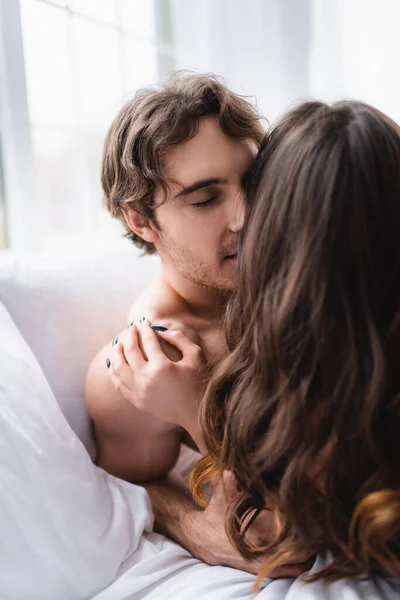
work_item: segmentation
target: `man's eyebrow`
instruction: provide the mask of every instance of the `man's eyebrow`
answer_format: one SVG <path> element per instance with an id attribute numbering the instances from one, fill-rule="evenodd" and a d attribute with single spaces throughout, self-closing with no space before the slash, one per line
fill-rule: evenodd
<path id="1" fill-rule="evenodd" d="M 174 196 L 177 198 L 188 195 L 197 191 L 204 188 L 214 185 L 221 184 L 225 184 L 228 182 L 227 179 L 219 178 L 208 178 L 210 179 L 205 179 L 197 181 L 190 185 L 182 189 L 179 193 Z"/>

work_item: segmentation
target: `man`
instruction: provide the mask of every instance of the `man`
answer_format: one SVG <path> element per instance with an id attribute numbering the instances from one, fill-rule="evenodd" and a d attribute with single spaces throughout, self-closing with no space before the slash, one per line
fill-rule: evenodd
<path id="1" fill-rule="evenodd" d="M 128 323 L 138 323 L 144 314 L 156 326 L 182 330 L 203 349 L 206 362 L 206 369 L 210 370 L 220 361 L 226 349 L 220 322 L 229 296 L 235 288 L 237 276 L 236 250 L 245 210 L 243 183 L 264 133 L 257 110 L 243 98 L 231 92 L 215 78 L 200 76 L 180 76 L 158 89 L 140 91 L 121 111 L 112 125 L 105 143 L 102 172 L 102 181 L 106 204 L 112 214 L 123 221 L 129 238 L 147 253 L 159 253 L 162 265 L 160 275 L 135 302 L 128 317 Z M 117 378 L 119 390 L 113 387 L 113 371 L 119 367 L 110 361 L 111 346 L 107 345 L 94 359 L 88 371 L 86 395 L 88 409 L 93 419 L 98 449 L 98 464 L 113 474 L 135 482 L 151 480 L 164 475 L 175 465 L 184 429 L 136 410 Z M 124 341 L 124 351 L 129 352 L 132 339 L 137 333 L 133 327 L 119 334 L 113 342 Z M 168 345 L 169 356 L 180 356 Z"/>

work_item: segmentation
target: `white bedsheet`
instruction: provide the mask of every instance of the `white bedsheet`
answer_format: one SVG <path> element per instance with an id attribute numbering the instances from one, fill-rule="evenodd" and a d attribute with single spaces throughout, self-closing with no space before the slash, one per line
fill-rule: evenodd
<path id="1" fill-rule="evenodd" d="M 398 600 L 400 596 L 400 584 L 391 586 L 386 582 L 380 582 L 380 588 L 369 581 L 359 583 L 343 581 L 327 586 L 321 583 L 305 584 L 300 578 L 296 580 L 266 580 L 262 589 L 255 597 L 250 593 L 254 580 L 254 576 L 227 567 L 211 567 L 195 559 L 176 544 L 154 533 L 144 534 L 137 550 L 122 567 L 117 579 L 106 589 L 94 597 L 95 600 L 189 600 L 250 600 L 254 598 L 260 600 Z M 319 569 L 323 564 L 318 560 L 312 571 Z"/>

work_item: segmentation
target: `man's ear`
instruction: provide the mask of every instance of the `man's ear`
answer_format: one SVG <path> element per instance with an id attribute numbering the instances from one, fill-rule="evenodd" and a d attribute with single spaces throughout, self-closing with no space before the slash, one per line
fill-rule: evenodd
<path id="1" fill-rule="evenodd" d="M 151 222 L 145 220 L 143 216 L 136 211 L 132 209 L 123 209 L 125 219 L 128 225 L 133 232 L 142 239 L 146 242 L 154 244 L 159 238 L 158 234 Z"/>

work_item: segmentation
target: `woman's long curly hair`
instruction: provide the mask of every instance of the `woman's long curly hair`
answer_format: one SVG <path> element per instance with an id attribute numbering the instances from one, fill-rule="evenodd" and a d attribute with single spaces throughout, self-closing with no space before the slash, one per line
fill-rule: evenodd
<path id="1" fill-rule="evenodd" d="M 344 101 L 331 105 L 311 101 L 294 108 L 273 127 L 260 150 L 249 183 L 249 213 L 239 257 L 239 289 L 227 312 L 227 337 L 231 352 L 213 375 L 203 401 L 201 420 L 209 455 L 196 467 L 192 479 L 195 496 L 201 500 L 201 483 L 215 471 L 232 471 L 241 491 L 227 511 L 226 528 L 232 543 L 243 556 L 250 559 L 266 553 L 269 557 L 259 576 L 309 549 L 332 558 L 326 567 L 308 580 L 334 581 L 343 577 L 383 574 L 400 577 L 400 128 L 380 111 L 360 102 Z M 277 521 L 276 536 L 257 547 L 249 544 L 245 536 L 248 526 L 265 506 L 273 509 Z"/>

